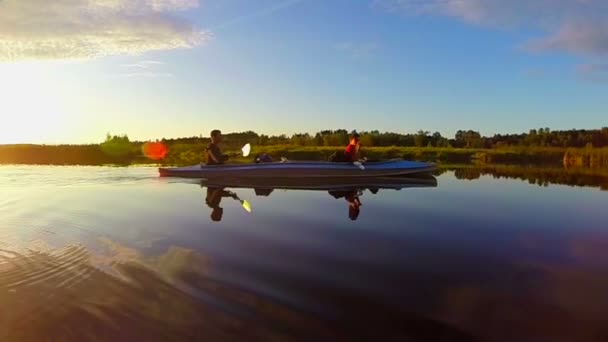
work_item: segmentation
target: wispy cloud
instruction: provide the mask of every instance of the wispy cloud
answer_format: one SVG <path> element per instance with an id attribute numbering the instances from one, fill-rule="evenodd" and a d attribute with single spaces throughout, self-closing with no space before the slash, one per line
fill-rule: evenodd
<path id="1" fill-rule="evenodd" d="M 127 68 L 132 68 L 147 69 L 156 66 L 165 64 L 163 62 L 150 60 L 144 60 L 146 61 L 142 61 L 130 64 L 124 64 L 120 66 Z"/>
<path id="2" fill-rule="evenodd" d="M 351 42 L 340 42 L 342 43 L 335 44 L 334 47 L 336 50 L 341 51 L 347 53 L 351 57 L 357 59 L 369 57 L 379 48 L 378 44 L 371 42 L 357 42 L 359 43 Z"/>
<path id="3" fill-rule="evenodd" d="M 582 64 L 577 67 L 577 74 L 581 79 L 586 81 L 604 83 L 608 83 L 608 63 L 589 63 L 587 64 Z"/>
<path id="4" fill-rule="evenodd" d="M 165 65 L 165 63 L 160 61 L 152 60 L 144 60 L 133 63 L 127 64 L 123 64 L 119 67 L 129 70 L 118 75 L 119 77 L 132 78 L 140 77 L 145 78 L 166 78 L 175 76 L 172 73 L 164 71 L 158 69 Z"/>
<path id="5" fill-rule="evenodd" d="M 585 23 L 585 19 L 564 23 L 557 31 L 546 37 L 529 42 L 526 47 L 534 51 L 563 51 L 575 54 L 590 56 L 608 56 L 608 11 L 603 22 L 591 22 Z"/>
<path id="6" fill-rule="evenodd" d="M 471 24 L 492 27 L 525 27 L 544 32 L 541 36 L 527 42 L 521 42 L 524 46 L 534 51 L 554 51 L 571 53 L 581 55 L 604 56 L 608 55 L 608 1 L 604 0 L 374 0 L 372 5 L 394 12 L 416 15 L 420 14 L 450 16 Z"/>
<path id="7" fill-rule="evenodd" d="M 158 72 L 144 71 L 146 72 L 141 72 L 125 73 L 120 75 L 120 77 L 131 78 L 139 78 L 137 77 L 146 78 L 170 78 L 175 76 L 171 73 L 165 72 Z"/>
<path id="8" fill-rule="evenodd" d="M 199 0 L 16 0 L 0 1 L 0 61 L 7 61 L 41 59 L 83 59 L 111 55 L 137 55 L 148 51 L 190 48 L 201 44 L 210 37 L 210 33 L 199 30 L 187 21 L 172 13 L 192 9 L 199 5 Z"/>

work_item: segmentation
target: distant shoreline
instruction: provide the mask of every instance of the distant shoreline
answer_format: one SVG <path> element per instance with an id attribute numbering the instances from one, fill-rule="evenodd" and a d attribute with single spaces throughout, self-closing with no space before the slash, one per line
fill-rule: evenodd
<path id="1" fill-rule="evenodd" d="M 371 159 L 380 160 L 397 158 L 401 159 L 442 163 L 508 164 L 601 168 L 608 168 L 608 127 L 595 130 L 552 131 L 548 128 L 534 129 L 528 133 L 500 135 L 485 137 L 475 131 L 458 131 L 454 138 L 446 138 L 437 132 L 433 133 L 421 131 L 415 134 L 404 134 L 374 131 L 359 132 L 364 155 Z M 124 165 L 156 163 L 163 165 L 195 165 L 203 161 L 204 151 L 210 139 L 202 137 L 192 137 L 176 139 L 164 139 L 148 143 L 130 141 L 127 135 L 119 136 L 108 134 L 102 144 L 74 145 L 36 145 L 32 144 L 0 145 L 0 164 L 84 165 Z M 330 155 L 343 149 L 348 143 L 350 134 L 346 129 L 321 131 L 313 135 L 303 134 L 272 136 L 261 135 L 251 131 L 225 134 L 225 141 L 222 147 L 226 151 L 238 151 L 246 142 L 253 146 L 252 157 L 245 159 L 238 159 L 231 162 L 250 162 L 260 153 L 268 154 L 277 160 L 283 157 L 293 160 L 327 160 Z"/>
<path id="2" fill-rule="evenodd" d="M 516 165 L 558 166 L 608 169 L 608 148 L 570 148 L 548 147 L 510 147 L 490 149 L 476 148 L 426 147 L 408 147 L 389 146 L 385 147 L 364 147 L 361 152 L 370 159 L 401 159 L 434 162 L 442 164 Z M 181 144 L 168 146 L 168 154 L 161 160 L 151 160 L 142 153 L 142 143 L 130 143 L 127 149 L 119 151 L 104 149 L 102 145 L 0 145 L 0 164 L 45 165 L 135 165 L 146 164 L 169 165 L 192 165 L 203 162 L 205 144 Z M 342 150 L 343 146 L 293 146 L 289 145 L 261 146 L 254 145 L 252 157 L 232 160 L 239 163 L 251 162 L 258 153 L 267 153 L 277 160 L 283 157 L 293 160 L 327 160 L 332 153 Z M 238 149 L 231 146 L 225 146 L 227 151 Z"/>

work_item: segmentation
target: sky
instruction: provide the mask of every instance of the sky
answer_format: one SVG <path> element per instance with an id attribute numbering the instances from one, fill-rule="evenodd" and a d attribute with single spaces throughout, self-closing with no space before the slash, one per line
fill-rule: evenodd
<path id="1" fill-rule="evenodd" d="M 608 0 L 167 0 L 0 0 L 0 143 L 95 143 L 103 140 L 106 133 L 125 134 L 137 140 L 206 135 L 215 127 L 227 132 L 251 130 L 266 134 L 289 134 L 339 128 L 407 133 L 425 130 L 451 136 L 459 129 L 473 129 L 485 134 L 525 132 L 531 128 L 548 127 L 555 129 L 608 127 Z"/>

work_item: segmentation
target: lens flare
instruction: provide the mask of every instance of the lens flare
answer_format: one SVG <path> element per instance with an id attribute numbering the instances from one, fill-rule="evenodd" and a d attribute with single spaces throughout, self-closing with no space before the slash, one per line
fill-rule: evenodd
<path id="1" fill-rule="evenodd" d="M 168 152 L 167 147 L 163 143 L 159 142 L 148 142 L 143 145 L 142 149 L 143 155 L 152 160 L 160 160 L 165 158 Z"/>

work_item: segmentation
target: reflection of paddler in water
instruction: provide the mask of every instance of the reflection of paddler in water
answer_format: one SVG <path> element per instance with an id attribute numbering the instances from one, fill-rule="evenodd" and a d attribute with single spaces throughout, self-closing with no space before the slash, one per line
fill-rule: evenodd
<path id="1" fill-rule="evenodd" d="M 362 204 L 359 197 L 362 195 L 361 191 L 357 189 L 353 190 L 331 191 L 328 193 L 336 199 L 343 198 L 348 202 L 349 206 L 349 217 L 352 221 L 356 221 L 358 219 L 360 212 L 360 208 Z"/>
<path id="2" fill-rule="evenodd" d="M 206 203 L 208 207 L 212 209 L 211 216 L 212 221 L 217 222 L 221 221 L 223 214 L 223 209 L 220 205 L 222 198 L 226 197 L 230 197 L 234 199 L 238 198 L 236 194 L 219 187 L 208 187 L 207 190 Z"/>

